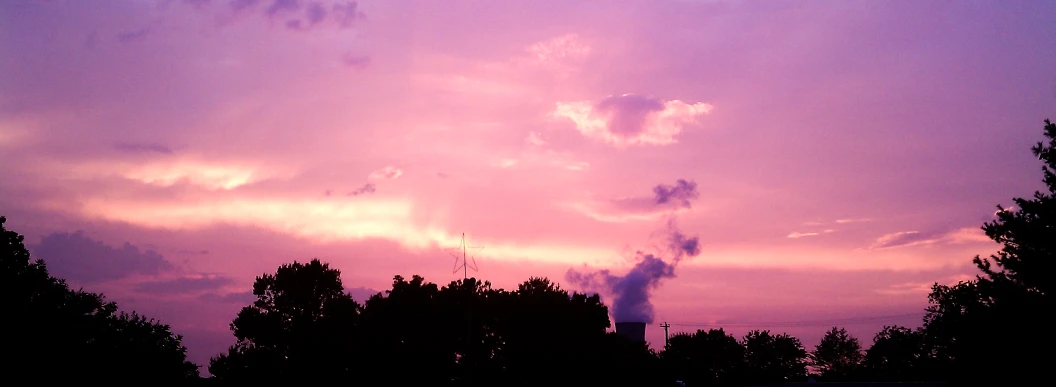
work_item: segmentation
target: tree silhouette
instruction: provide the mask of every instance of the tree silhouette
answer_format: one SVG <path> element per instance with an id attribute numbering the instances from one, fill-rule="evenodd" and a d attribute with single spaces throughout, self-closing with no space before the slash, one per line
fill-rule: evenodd
<path id="1" fill-rule="evenodd" d="M 806 378 L 806 367 L 807 353 L 798 339 L 786 334 L 773 335 L 767 330 L 755 330 L 746 334 L 742 340 L 746 353 L 745 381 L 752 383 L 773 383 L 802 380 Z"/>
<path id="2" fill-rule="evenodd" d="M 872 379 L 882 381 L 917 381 L 929 379 L 925 369 L 928 360 L 925 351 L 923 330 L 915 330 L 901 326 L 885 326 L 874 337 L 872 346 L 866 352 L 864 365 Z"/>
<path id="3" fill-rule="evenodd" d="M 265 274 L 257 278 L 252 290 L 257 300 L 240 311 L 230 327 L 238 341 L 228 352 L 212 359 L 209 370 L 218 380 L 236 382 L 264 380 L 271 382 L 285 381 L 330 380 L 334 378 L 347 378 L 353 376 L 356 354 L 356 330 L 360 306 L 343 289 L 339 272 L 315 259 L 305 265 L 297 262 L 280 266 L 275 274 Z"/>
<path id="4" fill-rule="evenodd" d="M 1002 245 L 1000 251 L 987 258 L 976 257 L 972 260 L 982 273 L 973 280 L 950 286 L 935 284 L 929 298 L 930 305 L 925 320 L 925 346 L 949 380 L 956 385 L 993 382 L 1014 383 L 1038 378 L 1054 358 L 1051 350 L 1055 344 L 1051 335 L 1035 333 L 1047 331 L 1055 304 L 1052 295 L 1056 265 L 1056 173 L 1056 125 L 1045 119 L 1044 134 L 1047 140 L 1036 144 L 1031 152 L 1042 161 L 1043 180 L 1048 192 L 1036 191 L 1032 199 L 1014 198 L 1013 208 L 998 206 L 996 221 L 984 223 L 982 229 L 989 238 Z"/>
<path id="5" fill-rule="evenodd" d="M 821 341 L 809 355 L 813 365 L 820 373 L 823 379 L 833 381 L 842 381 L 854 378 L 863 359 L 862 349 L 857 339 L 847 333 L 844 328 L 834 327 L 823 336 Z"/>
<path id="6" fill-rule="evenodd" d="M 435 284 L 426 282 L 422 277 L 416 275 L 409 281 L 398 275 L 393 280 L 392 289 L 367 299 L 361 318 L 363 351 L 368 355 L 363 360 L 366 373 L 360 376 L 372 384 L 405 385 L 437 385 L 449 383 L 455 376 L 457 333 L 452 327 L 458 326 L 465 329 L 463 325 L 450 321 L 439 304 L 439 287 Z M 383 370 L 406 369 L 414 372 L 387 373 Z"/>
<path id="7" fill-rule="evenodd" d="M 671 375 L 677 380 L 682 380 L 686 386 L 723 386 L 740 384 L 740 374 L 744 368 L 745 348 L 732 336 L 727 334 L 722 328 L 707 331 L 699 330 L 692 334 L 680 333 L 670 338 L 668 345 L 661 356 Z"/>
<path id="8" fill-rule="evenodd" d="M 118 313 L 116 303 L 105 301 L 102 295 L 70 289 L 64 281 L 50 276 L 43 260 L 33 260 L 24 245 L 22 236 L 4 227 L 6 217 L 0 217 L 0 299 L 4 306 L 4 344 L 5 360 L 1 363 L 7 375 L 29 375 L 35 383 L 73 381 L 79 382 L 168 384 L 189 382 L 198 378 L 198 367 L 187 361 L 181 336 L 172 334 L 168 326 L 136 314 Z"/>

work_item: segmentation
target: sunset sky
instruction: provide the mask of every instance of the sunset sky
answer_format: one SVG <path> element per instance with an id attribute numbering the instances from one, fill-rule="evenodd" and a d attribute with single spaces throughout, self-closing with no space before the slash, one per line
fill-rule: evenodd
<path id="1" fill-rule="evenodd" d="M 651 291 L 656 325 L 667 320 L 676 332 L 722 325 L 738 336 L 755 327 L 791 333 L 811 347 L 832 324 L 845 326 L 867 344 L 883 324 L 919 325 L 931 283 L 953 283 L 976 274 L 970 258 L 998 249 L 979 229 L 997 209 L 1041 187 L 1040 163 L 1029 153 L 1047 118 L 1056 118 L 1056 2 L 824 1 L 529 1 L 125 0 L 103 1 L 0 1 L 0 212 L 56 276 L 173 326 L 200 365 L 235 341 L 227 326 L 248 297 L 254 277 L 287 263 L 318 258 L 341 270 L 345 286 L 359 299 L 390 286 L 393 275 L 420 275 L 440 285 L 462 277 L 445 248 L 458 246 L 463 232 L 479 250 L 475 275 L 508 290 L 532 276 L 546 276 L 570 290 L 582 290 L 567 273 L 606 270 L 619 275 L 635 265 L 639 250 L 675 262 L 664 241 L 672 229 L 700 239 L 700 254 L 677 261 L 674 274 Z M 696 195 L 657 200 L 684 180 Z M 651 324 L 647 337 L 656 349 L 663 345 L 663 329 Z"/>

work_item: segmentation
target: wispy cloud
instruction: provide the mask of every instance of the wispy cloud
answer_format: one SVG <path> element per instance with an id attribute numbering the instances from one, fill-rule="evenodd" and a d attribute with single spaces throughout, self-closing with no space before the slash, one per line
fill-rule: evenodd
<path id="1" fill-rule="evenodd" d="M 605 222 L 622 222 L 640 220 L 654 220 L 669 214 L 685 211 L 692 207 L 692 202 L 698 198 L 697 184 L 692 180 L 678 179 L 674 185 L 659 184 L 654 187 L 652 196 L 639 196 L 597 201 L 574 202 L 565 205 L 570 208 L 594 219 Z"/>
<path id="2" fill-rule="evenodd" d="M 872 249 L 883 249 L 914 246 L 921 246 L 945 244 L 952 244 L 975 243 L 992 242 L 979 228 L 967 227 L 944 231 L 930 231 L 926 232 L 914 231 L 905 231 L 886 234 L 878 238 L 869 248 Z"/>
<path id="3" fill-rule="evenodd" d="M 399 178 L 403 174 L 402 170 L 396 167 L 392 166 L 388 166 L 373 172 L 369 175 L 369 179 L 388 179 L 390 180 Z"/>

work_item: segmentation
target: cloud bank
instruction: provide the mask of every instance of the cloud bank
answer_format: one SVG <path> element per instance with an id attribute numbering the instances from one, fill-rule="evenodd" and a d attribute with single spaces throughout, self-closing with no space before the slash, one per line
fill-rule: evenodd
<path id="1" fill-rule="evenodd" d="M 154 275 L 175 269 L 173 265 L 160 254 L 153 250 L 141 251 L 137 246 L 127 243 L 118 248 L 112 247 L 85 235 L 83 231 L 72 233 L 53 233 L 44 237 L 38 245 L 32 247 L 33 256 L 42 258 L 47 264 L 49 269 L 56 277 L 88 283 L 96 283 L 124 278 L 135 274 Z"/>

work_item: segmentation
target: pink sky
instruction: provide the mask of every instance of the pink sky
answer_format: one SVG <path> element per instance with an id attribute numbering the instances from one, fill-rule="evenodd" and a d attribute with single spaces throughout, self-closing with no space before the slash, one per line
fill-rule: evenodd
<path id="1" fill-rule="evenodd" d="M 574 289 L 564 276 L 570 269 L 628 271 L 638 250 L 656 252 L 669 221 L 701 242 L 701 254 L 683 260 L 652 294 L 656 323 L 726 325 L 738 336 L 754 324 L 793 334 L 812 346 L 833 321 L 852 318 L 846 327 L 866 343 L 883 324 L 918 325 L 930 283 L 951 283 L 975 274 L 970 258 L 997 249 L 978 229 L 997 208 L 1040 187 L 1040 167 L 1028 149 L 1041 138 L 1042 119 L 1056 117 L 1056 33 L 1051 2 L 718 1 L 612 2 L 375 1 L 221 0 L 83 2 L 54 0 L 0 2 L 0 211 L 56 275 L 159 319 L 185 335 L 192 360 L 201 364 L 234 341 L 226 327 L 242 304 L 254 277 L 291 261 L 319 258 L 342 270 L 346 287 L 362 293 L 387 289 L 393 275 L 419 275 L 441 284 L 460 278 L 444 248 L 458 245 L 461 233 L 481 247 L 478 276 L 508 290 L 531 276 L 546 276 Z M 655 203 L 654 188 L 681 180 L 694 181 L 699 196 L 687 202 Z M 663 330 L 653 325 L 647 336 L 656 348 L 663 344 Z"/>

